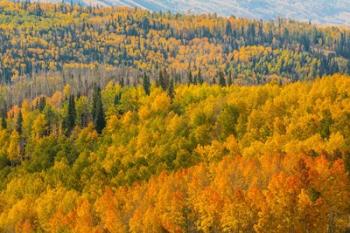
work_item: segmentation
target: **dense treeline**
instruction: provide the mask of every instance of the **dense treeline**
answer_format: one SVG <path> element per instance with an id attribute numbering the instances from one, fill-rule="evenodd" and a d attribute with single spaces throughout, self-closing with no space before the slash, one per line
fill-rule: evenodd
<path id="1" fill-rule="evenodd" d="M 349 73 L 350 67 L 350 31 L 336 27 L 324 27 L 282 19 L 272 22 L 220 17 L 213 15 L 202 15 L 196 16 L 165 13 L 152 13 L 138 9 L 84 7 L 65 5 L 42 4 L 25 2 L 15 3 L 2 0 L 0 4 L 0 74 L 2 83 L 12 83 L 21 77 L 33 77 L 38 73 L 47 73 L 51 71 L 63 72 L 68 69 L 85 65 L 87 70 L 94 69 L 99 64 L 115 67 L 127 67 L 151 74 L 157 74 L 160 68 L 165 69 L 174 76 L 178 75 L 183 82 L 188 82 L 188 73 L 192 72 L 194 76 L 201 74 L 205 80 L 211 83 L 215 82 L 214 78 L 221 71 L 226 78 L 238 83 L 263 83 L 271 79 L 271 75 L 277 74 L 285 81 L 309 79 L 338 72 Z"/>
<path id="2" fill-rule="evenodd" d="M 145 74 L 141 86 L 123 86 L 112 81 L 103 88 L 93 84 L 91 95 L 76 95 L 68 85 L 50 97 L 41 96 L 31 101 L 26 99 L 20 106 L 13 106 L 2 116 L 0 135 L 0 231 L 7 232 L 278 232 L 345 232 L 348 226 L 350 195 L 349 173 L 350 169 L 350 80 L 348 76 L 337 75 L 308 82 L 298 82 L 281 86 L 275 83 L 250 87 L 233 85 L 229 86 L 201 84 L 177 84 L 162 72 L 155 83 Z"/>
<path id="3" fill-rule="evenodd" d="M 208 232 L 343 233 L 349 230 L 350 202 L 350 80 L 346 73 L 350 73 L 350 31 L 344 28 L 319 26 L 287 20 L 263 21 L 219 17 L 215 15 L 188 15 L 165 13 L 153 13 L 139 9 L 86 7 L 64 4 L 31 3 L 27 1 L 17 3 L 0 0 L 0 232 L 122 232 L 174 232 Z"/>

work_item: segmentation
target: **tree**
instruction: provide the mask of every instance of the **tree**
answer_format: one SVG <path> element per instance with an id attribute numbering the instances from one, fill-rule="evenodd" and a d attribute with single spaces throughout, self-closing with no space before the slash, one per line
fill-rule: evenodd
<path id="1" fill-rule="evenodd" d="M 33 125 L 33 130 L 34 134 L 37 139 L 47 134 L 48 130 L 48 123 L 44 114 L 39 114 L 39 116 L 34 120 Z"/>
<path id="2" fill-rule="evenodd" d="M 70 135 L 71 132 L 75 126 L 76 120 L 76 115 L 75 100 L 74 95 L 70 95 L 68 101 L 68 107 L 67 114 L 64 120 L 64 125 L 65 131 L 67 135 Z"/>
<path id="3" fill-rule="evenodd" d="M 228 75 L 227 85 L 230 86 L 231 86 L 233 82 L 232 77 L 232 72 L 230 71 Z"/>
<path id="4" fill-rule="evenodd" d="M 122 93 L 121 92 L 116 94 L 115 93 L 114 101 L 114 105 L 120 105 L 121 103 L 122 97 Z"/>
<path id="5" fill-rule="evenodd" d="M 7 124 L 6 119 L 7 118 L 3 117 L 1 119 L 1 127 L 2 129 L 6 129 L 7 128 Z"/>
<path id="6" fill-rule="evenodd" d="M 171 98 L 169 99 L 173 99 L 175 96 L 174 84 L 174 80 L 172 79 L 171 78 L 170 82 L 167 92 L 169 97 Z"/>
<path id="7" fill-rule="evenodd" d="M 168 78 L 166 70 L 162 71 L 161 69 L 159 72 L 159 86 L 165 91 L 167 90 L 168 84 Z"/>
<path id="8" fill-rule="evenodd" d="M 92 112 L 93 121 L 95 128 L 98 133 L 101 133 L 104 128 L 105 128 L 106 124 L 105 115 L 104 111 L 103 106 L 101 95 L 101 88 L 96 86 L 94 89 L 93 99 L 93 103 Z"/>
<path id="9" fill-rule="evenodd" d="M 46 98 L 44 97 L 40 97 L 37 103 L 37 108 L 41 111 L 43 111 L 46 105 Z"/>
<path id="10" fill-rule="evenodd" d="M 232 34 L 232 26 L 229 20 L 227 20 L 226 25 L 225 33 L 228 37 L 229 36 Z"/>
<path id="11" fill-rule="evenodd" d="M 8 157 L 8 158 L 11 162 L 12 165 L 13 163 L 14 162 L 20 160 L 21 156 L 20 149 L 20 136 L 18 132 L 14 130 L 11 134 L 10 139 L 9 145 L 7 149 Z"/>
<path id="12" fill-rule="evenodd" d="M 96 202 L 97 207 L 97 211 L 101 217 L 102 222 L 104 227 L 108 232 L 113 233 L 122 233 L 127 231 L 126 228 L 125 224 L 123 224 L 121 217 L 121 211 L 117 208 L 118 204 L 116 199 L 114 196 L 113 192 L 109 189 L 107 189 L 104 193 Z"/>
<path id="13" fill-rule="evenodd" d="M 328 139 L 330 135 L 330 128 L 333 122 L 332 117 L 332 115 L 330 111 L 329 110 L 325 110 L 324 112 L 323 110 L 323 117 L 320 123 L 320 134 L 323 139 Z"/>
<path id="14" fill-rule="evenodd" d="M 232 105 L 226 105 L 223 109 L 218 117 L 218 124 L 220 128 L 221 126 L 221 137 L 225 138 L 231 134 L 233 134 L 236 138 L 237 136 L 236 126 L 240 115 L 239 110 L 236 106 Z"/>
<path id="15" fill-rule="evenodd" d="M 223 72 L 219 72 L 219 85 L 222 86 L 226 86 L 226 81 L 224 75 L 224 73 Z"/>
<path id="16" fill-rule="evenodd" d="M 191 84 L 193 83 L 193 77 L 191 69 L 188 73 L 188 83 Z"/>
<path id="17" fill-rule="evenodd" d="M 199 69 L 197 76 L 197 83 L 202 84 L 203 84 L 204 81 L 201 73 L 201 69 Z"/>
<path id="18" fill-rule="evenodd" d="M 146 94 L 146 95 L 150 95 L 150 91 L 151 91 L 150 89 L 151 85 L 149 77 L 145 74 L 144 73 L 143 80 L 143 87 Z"/>
<path id="19" fill-rule="evenodd" d="M 16 125 L 16 132 L 17 130 L 18 134 L 21 134 L 22 132 L 22 127 L 23 129 L 22 123 L 23 125 L 23 118 L 22 113 L 20 110 L 17 116 Z"/>

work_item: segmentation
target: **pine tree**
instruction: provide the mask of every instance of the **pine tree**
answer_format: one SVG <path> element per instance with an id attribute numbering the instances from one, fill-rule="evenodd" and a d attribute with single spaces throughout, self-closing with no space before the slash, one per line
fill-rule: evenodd
<path id="1" fill-rule="evenodd" d="M 221 71 L 219 74 L 219 84 L 222 86 L 226 86 L 226 81 L 224 75 L 223 71 L 222 73 Z"/>
<path id="2" fill-rule="evenodd" d="M 203 84 L 204 81 L 202 75 L 201 74 L 201 70 L 199 69 L 197 76 L 197 81 L 199 84 Z"/>
<path id="3" fill-rule="evenodd" d="M 123 77 L 121 77 L 119 81 L 119 85 L 122 87 L 126 86 L 125 85 L 125 82 Z"/>
<path id="4" fill-rule="evenodd" d="M 104 113 L 102 100 L 101 95 L 101 91 L 100 87 L 95 87 L 93 97 L 93 104 L 92 113 L 93 121 L 95 128 L 98 133 L 101 133 L 104 128 L 105 128 L 106 124 L 105 115 Z"/>
<path id="5" fill-rule="evenodd" d="M 7 128 L 6 115 L 6 110 L 3 110 L 1 116 L 2 114 L 1 123 L 1 127 L 2 129 L 6 129 Z"/>
<path id="6" fill-rule="evenodd" d="M 37 108 L 41 111 L 43 111 L 44 107 L 45 109 L 46 103 L 46 98 L 44 97 L 40 97 L 37 104 Z"/>
<path id="7" fill-rule="evenodd" d="M 225 34 L 228 36 L 232 35 L 232 26 L 229 20 L 228 22 L 227 20 L 226 25 Z"/>
<path id="8" fill-rule="evenodd" d="M 227 85 L 230 86 L 231 86 L 233 82 L 232 79 L 232 72 L 230 71 L 228 75 Z"/>
<path id="9" fill-rule="evenodd" d="M 189 71 L 188 76 L 188 80 L 189 84 L 192 84 L 193 82 L 193 76 L 191 71 Z"/>
<path id="10" fill-rule="evenodd" d="M 171 78 L 167 92 L 168 96 L 172 99 L 176 96 L 175 95 L 174 80 L 172 79 Z"/>
<path id="11" fill-rule="evenodd" d="M 158 83 L 161 88 L 165 91 L 167 90 L 168 82 L 167 77 L 168 79 L 167 74 L 165 70 L 164 71 L 160 70 L 159 75 L 159 79 Z"/>
<path id="12" fill-rule="evenodd" d="M 323 139 L 329 139 L 331 133 L 330 129 L 333 122 L 332 115 L 330 111 L 329 110 L 325 110 L 324 112 L 323 110 L 323 117 L 320 123 L 320 134 Z"/>
<path id="13" fill-rule="evenodd" d="M 149 77 L 145 74 L 144 73 L 143 80 L 143 87 L 146 94 L 146 95 L 150 95 L 151 90 L 150 89 L 151 85 Z"/>
<path id="14" fill-rule="evenodd" d="M 3 117 L 1 119 L 1 127 L 2 129 L 6 129 L 7 127 L 6 119 L 7 118 Z"/>
<path id="15" fill-rule="evenodd" d="M 65 130 L 67 134 L 68 135 L 69 135 L 75 126 L 76 119 L 76 115 L 75 100 L 74 95 L 70 95 L 68 102 L 68 111 L 65 119 L 64 120 L 64 124 Z"/>
<path id="16" fill-rule="evenodd" d="M 22 129 L 23 119 L 22 113 L 23 112 L 19 111 L 16 122 L 16 131 L 19 133 L 17 134 L 21 134 L 22 133 Z"/>
<path id="17" fill-rule="evenodd" d="M 114 100 L 114 105 L 119 105 L 121 103 L 122 93 L 119 93 L 115 95 Z"/>

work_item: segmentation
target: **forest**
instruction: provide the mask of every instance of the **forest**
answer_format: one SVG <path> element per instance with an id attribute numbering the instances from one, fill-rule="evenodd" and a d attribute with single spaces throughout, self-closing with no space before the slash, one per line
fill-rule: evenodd
<path id="1" fill-rule="evenodd" d="M 167 233 L 350 233 L 350 30 L 346 27 L 317 25 L 289 20 L 263 21 L 213 15 L 192 15 L 157 12 L 121 7 L 86 7 L 70 4 L 58 4 L 0 1 L 0 232 L 8 233 Z"/>
<path id="2" fill-rule="evenodd" d="M 237 18 L 233 16 L 228 18 L 215 15 L 200 15 L 172 14 L 168 12 L 149 12 L 141 9 L 120 7 L 82 7 L 77 5 L 63 4 L 32 3 L 25 1 L 18 3 L 0 0 L 0 78 L 1 88 L 0 103 L 10 105 L 19 104 L 26 98 L 33 99 L 41 95 L 52 95 L 56 91 L 55 86 L 61 90 L 68 82 L 76 93 L 89 91 L 94 82 L 102 87 L 111 80 L 123 82 L 127 85 L 137 85 L 143 82 L 141 77 L 146 73 L 154 82 L 158 77 L 160 70 L 167 73 L 178 83 L 193 83 L 206 82 L 211 84 L 220 83 L 220 77 L 224 77 L 228 84 L 249 85 L 273 82 L 286 83 L 301 80 L 308 80 L 337 73 L 350 74 L 350 30 L 345 27 L 326 26 L 298 22 L 281 18 L 275 21 L 265 21 Z"/>
<path id="3" fill-rule="evenodd" d="M 226 86 L 202 84 L 178 84 L 170 83 L 165 91 L 160 82 L 151 84 L 146 75 L 143 85 L 127 87 L 111 81 L 102 89 L 95 85 L 92 96 L 75 96 L 69 86 L 49 97 L 40 97 L 12 107 L 2 119 L 0 134 L 0 231 L 5 232 L 207 232 L 345 232 L 348 226 L 350 195 L 349 173 L 350 169 L 350 81 L 349 76 L 336 75 L 314 80 L 281 85 L 275 83 L 258 86 Z"/>

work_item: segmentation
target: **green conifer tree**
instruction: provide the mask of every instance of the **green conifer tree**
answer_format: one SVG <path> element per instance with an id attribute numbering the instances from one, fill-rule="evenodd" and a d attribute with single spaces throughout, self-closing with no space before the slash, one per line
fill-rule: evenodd
<path id="1" fill-rule="evenodd" d="M 106 125 L 105 114 L 103 109 L 103 105 L 101 95 L 101 91 L 100 87 L 95 87 L 94 89 L 93 100 L 93 104 L 92 113 L 93 121 L 95 128 L 98 133 L 101 133 L 103 129 L 104 129 Z"/>
<path id="2" fill-rule="evenodd" d="M 222 86 L 226 86 L 226 81 L 224 75 L 223 71 L 222 73 L 221 71 L 219 74 L 219 85 Z"/>
<path id="3" fill-rule="evenodd" d="M 64 126 L 66 134 L 69 135 L 74 128 L 75 127 L 76 119 L 76 115 L 75 100 L 74 95 L 70 95 L 68 101 L 68 109 L 67 114 L 64 120 Z"/>
<path id="4" fill-rule="evenodd" d="M 23 118 L 21 110 L 18 114 L 16 122 L 16 130 L 18 133 L 19 134 L 23 133 L 22 132 L 22 130 Z"/>
<path id="5" fill-rule="evenodd" d="M 175 97 L 175 93 L 174 80 L 172 79 L 171 78 L 167 92 L 168 96 L 172 99 Z"/>
<path id="6" fill-rule="evenodd" d="M 150 95 L 151 89 L 150 90 L 151 86 L 151 85 L 149 77 L 145 74 L 144 73 L 143 80 L 143 87 L 146 94 L 146 95 Z"/>

